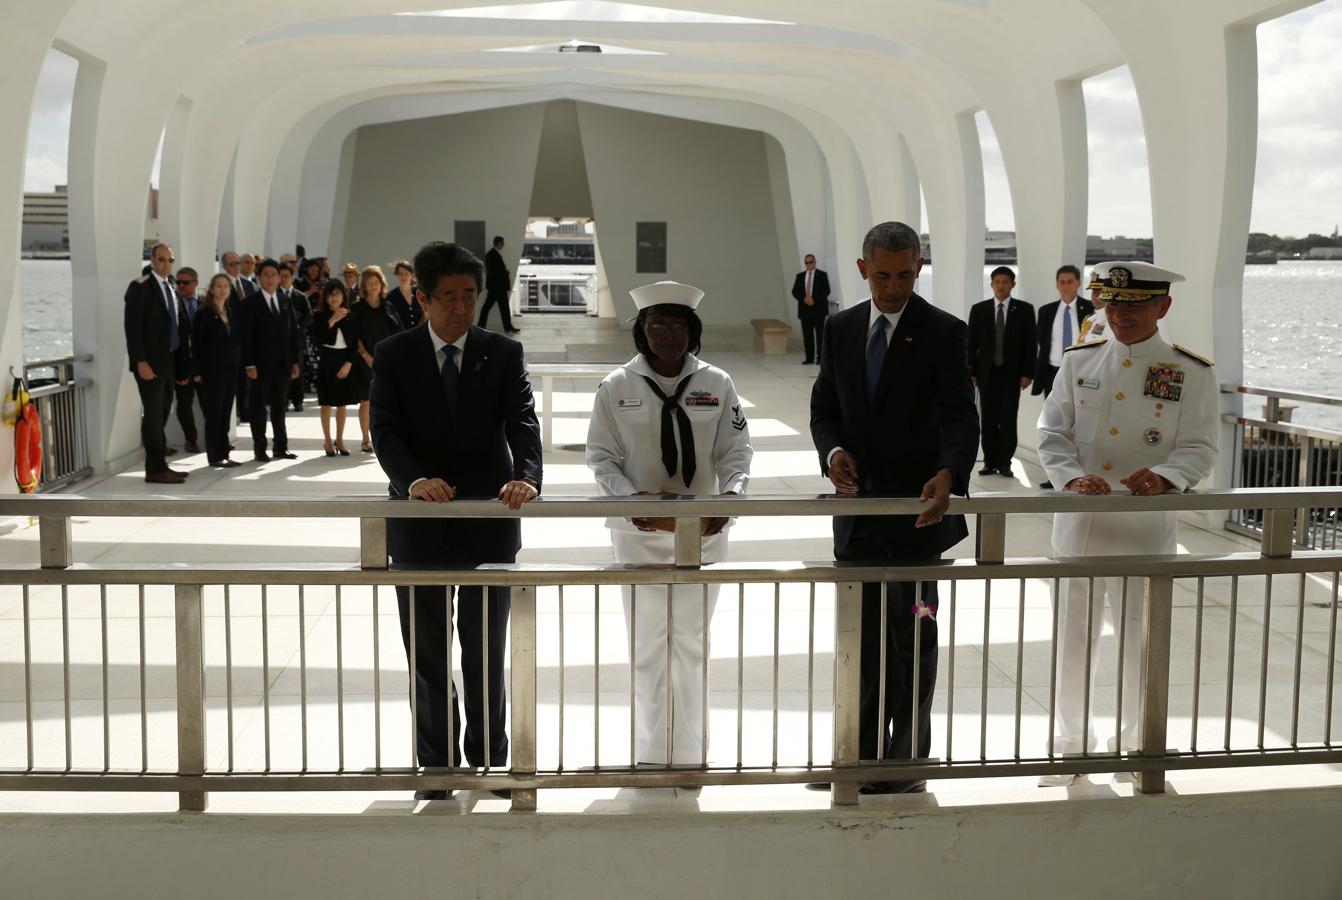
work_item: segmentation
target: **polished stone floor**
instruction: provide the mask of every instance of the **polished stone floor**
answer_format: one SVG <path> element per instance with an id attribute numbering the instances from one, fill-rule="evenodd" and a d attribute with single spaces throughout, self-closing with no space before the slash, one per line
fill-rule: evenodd
<path id="1" fill-rule="evenodd" d="M 409 764 L 408 688 L 394 595 L 356 588 L 268 589 L 263 641 L 261 587 L 232 588 L 226 600 L 221 587 L 206 588 L 207 741 L 212 770 L 265 768 L 281 771 Z M 175 765 L 173 603 L 169 589 L 146 589 L 142 629 L 136 588 L 32 589 L 29 599 L 31 666 L 24 668 L 23 597 L 17 588 L 0 588 L 0 769 L 26 766 L 25 684 L 32 693 L 34 765 L 64 769 L 66 696 L 71 715 L 70 760 L 76 769 L 170 769 Z M 1261 577 L 1239 579 L 1232 616 L 1230 579 L 1193 580 L 1176 582 L 1170 701 L 1170 745 L 1182 749 L 1195 745 L 1206 752 L 1224 746 L 1229 692 L 1230 742 L 1239 749 L 1258 746 L 1262 664 L 1266 659 L 1264 746 L 1314 745 L 1342 728 L 1342 713 L 1330 708 L 1336 586 L 1331 578 L 1276 576 L 1268 605 Z M 799 765 L 829 761 L 834 603 L 830 588 L 727 585 L 711 621 L 709 759 L 713 765 L 768 765 Z M 932 756 L 957 759 L 1038 757 L 1047 751 L 1052 622 L 1049 582 L 1000 581 L 963 583 L 951 603 L 943 586 Z M 569 588 L 563 596 L 562 676 L 559 592 L 542 588 L 538 601 L 538 743 L 542 768 L 624 764 L 629 758 L 629 677 L 625 623 L 618 589 Z M 76 521 L 75 560 L 88 563 L 356 562 L 358 522 L 335 520 L 120 518 Z M 808 395 L 817 369 L 800 365 L 800 355 L 757 355 L 745 330 L 706 335 L 702 357 L 730 371 L 747 408 L 755 451 L 751 493 L 827 493 L 808 437 Z M 386 482 L 373 456 L 360 454 L 357 419 L 347 426 L 348 459 L 324 457 L 317 411 L 310 408 L 289 418 L 296 460 L 212 471 L 201 455 L 174 457 L 193 476 L 177 493 L 204 497 L 378 495 Z M 780 786 L 709 788 L 697 795 L 670 790 L 582 790 L 542 792 L 541 809 L 816 808 L 826 796 Z M 529 361 L 619 362 L 633 354 L 626 325 L 590 319 L 530 317 L 521 321 Z M 778 563 L 831 559 L 829 519 L 741 519 L 731 533 L 731 559 Z M 581 454 L 594 382 L 559 382 L 554 401 L 556 450 L 546 456 L 546 496 L 596 493 Z M 524 520 L 522 562 L 610 561 L 609 535 L 599 520 Z M 226 810 L 398 811 L 414 807 L 404 794 L 214 795 L 212 808 Z M 1193 792 L 1338 782 L 1337 773 L 1319 766 L 1171 773 L 1171 790 Z M 874 802 L 962 803 L 1059 799 L 1067 790 L 1034 788 L 1032 778 L 936 781 L 927 799 L 874 798 Z M 11 793 L 0 797 L 0 809 L 174 809 L 173 795 Z M 1113 633 L 1101 639 L 1094 710 L 1099 741 L 1113 733 L 1116 683 Z M 1007 555 L 1047 555 L 1050 525 L 1046 516 L 1016 515 L 1009 519 Z M 1190 522 L 1180 529 L 1181 551 L 1212 554 L 1253 550 L 1253 542 Z M 35 524 L 13 520 L 0 526 L 0 563 L 33 562 L 37 554 Z M 1043 474 L 1022 451 L 1014 479 L 975 476 L 974 493 L 1033 491 Z M 89 495 L 157 494 L 136 469 L 78 486 Z M 1131 787 L 1099 775 L 1069 790 L 1088 796 L 1130 792 Z M 430 810 L 506 809 L 505 801 L 468 795 Z M 973 535 L 950 555 L 972 556 Z M 62 630 L 61 603 L 68 607 L 68 635 Z M 251 457 L 240 435 L 238 459 Z"/>

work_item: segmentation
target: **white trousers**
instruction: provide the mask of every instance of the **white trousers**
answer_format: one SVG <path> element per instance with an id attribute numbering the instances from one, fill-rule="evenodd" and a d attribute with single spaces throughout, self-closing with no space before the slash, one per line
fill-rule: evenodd
<path id="1" fill-rule="evenodd" d="M 636 763 L 667 765 L 670 744 L 672 765 L 700 765 L 707 732 L 704 667 L 708 646 L 708 625 L 716 605 L 719 585 L 708 585 L 706 609 L 703 585 L 674 585 L 669 594 L 666 586 L 640 585 L 635 592 L 629 585 L 622 588 L 626 624 L 633 644 Z M 633 533 L 611 530 L 614 554 L 617 563 L 666 563 L 674 560 L 674 543 L 672 535 Z M 704 540 L 703 561 L 714 562 L 725 558 L 726 534 Z"/>
<path id="2" fill-rule="evenodd" d="M 1089 619 L 1090 658 L 1087 670 L 1087 599 L 1090 588 L 1087 579 L 1063 579 L 1057 604 L 1058 626 L 1058 664 L 1054 753 L 1075 754 L 1095 750 L 1098 729 L 1108 734 L 1114 723 L 1112 719 L 1099 724 L 1095 715 L 1096 679 L 1100 654 L 1100 638 L 1103 624 L 1108 621 L 1112 629 L 1115 649 L 1122 627 L 1123 647 L 1121 674 L 1123 686 L 1121 726 L 1118 730 L 1117 743 L 1124 750 L 1136 750 L 1141 691 L 1142 608 L 1145 585 L 1143 578 L 1129 578 L 1128 597 L 1123 603 L 1123 578 L 1096 578 Z M 1090 686 L 1090 725 L 1086 726 L 1086 685 Z M 1115 692 L 1114 686 L 1105 686 L 1106 691 Z"/>
<path id="3" fill-rule="evenodd" d="M 1063 579 L 1055 605 L 1058 618 L 1058 671 L 1057 675 L 1055 753 L 1087 753 L 1096 748 L 1097 729 L 1108 735 L 1114 724 L 1113 719 L 1099 720 L 1094 711 L 1101 630 L 1106 619 L 1112 628 L 1115 651 L 1122 628 L 1123 646 L 1120 675 L 1123 686 L 1121 718 L 1111 749 L 1138 750 L 1141 691 L 1142 613 L 1146 587 L 1145 578 L 1130 576 L 1125 607 L 1122 578 L 1095 578 L 1093 601 L 1089 614 L 1090 667 L 1086 667 L 1089 580 L 1085 579 Z M 1054 514 L 1053 549 L 1058 556 L 1148 555 L 1176 553 L 1177 516 L 1173 513 Z M 1090 685 L 1091 711 L 1088 728 L 1086 718 L 1086 686 Z"/>

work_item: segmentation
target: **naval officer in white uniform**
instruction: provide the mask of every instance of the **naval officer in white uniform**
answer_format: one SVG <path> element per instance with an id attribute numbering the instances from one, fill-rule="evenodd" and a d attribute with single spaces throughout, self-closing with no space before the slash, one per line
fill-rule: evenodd
<path id="1" fill-rule="evenodd" d="M 744 494 L 753 453 L 747 421 L 729 374 L 697 358 L 703 327 L 695 311 L 705 292 L 691 286 L 665 281 L 631 290 L 638 312 L 632 332 L 638 354 L 604 379 L 597 392 L 586 445 L 586 459 L 604 495 L 665 494 Z M 703 674 L 707 627 L 720 587 L 709 585 L 706 620 L 702 585 L 682 585 L 672 588 L 670 649 L 667 638 L 667 588 L 648 586 L 638 588 L 636 611 L 630 586 L 622 588 L 626 621 L 631 623 L 635 674 L 636 763 L 663 765 L 700 765 L 707 726 Z M 674 520 L 668 517 L 607 520 L 617 563 L 674 563 Z M 701 523 L 703 563 L 721 562 L 727 557 L 727 518 L 705 518 Z M 671 706 L 672 734 L 667 735 L 668 702 Z"/>
<path id="2" fill-rule="evenodd" d="M 1210 361 L 1163 338 L 1156 325 L 1171 307 L 1170 283 L 1184 281 L 1181 275 L 1140 262 L 1104 263 L 1100 298 L 1106 305 L 1107 339 L 1080 344 L 1065 352 L 1055 384 L 1038 421 L 1040 461 L 1053 484 L 1083 495 L 1124 491 L 1143 496 L 1191 489 L 1212 472 L 1216 456 L 1218 389 Z M 1114 742 L 1125 750 L 1134 750 L 1141 692 L 1140 669 L 1143 580 L 1131 577 L 1125 605 L 1122 578 L 1096 578 L 1090 621 L 1090 671 L 1086 670 L 1087 579 L 1067 579 L 1057 600 L 1058 632 L 1057 730 L 1054 751 L 1065 755 L 1091 751 L 1096 725 L 1084 723 L 1086 687 L 1094 685 L 1104 605 L 1115 633 L 1124 628 L 1122 727 Z M 1054 516 L 1052 546 L 1057 557 L 1175 554 L 1177 512 L 1105 512 L 1101 513 L 1059 513 Z M 1041 777 L 1041 785 L 1071 784 L 1073 775 Z M 1089 734 L 1091 746 L 1083 746 L 1083 734 Z"/>
<path id="3" fill-rule="evenodd" d="M 1105 262 L 1096 265 L 1093 269 L 1088 287 L 1094 311 L 1083 319 L 1080 325 L 1079 333 L 1076 343 L 1082 343 L 1107 338 L 1107 328 L 1103 302 L 1100 298 L 1108 268 L 1114 263 Z"/>

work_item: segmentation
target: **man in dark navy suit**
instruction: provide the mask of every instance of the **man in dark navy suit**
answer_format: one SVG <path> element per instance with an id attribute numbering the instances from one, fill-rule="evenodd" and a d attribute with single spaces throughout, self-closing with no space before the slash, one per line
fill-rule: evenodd
<path id="1" fill-rule="evenodd" d="M 220 257 L 221 265 L 232 286 L 233 300 L 243 308 L 247 308 L 244 302 L 258 290 L 251 280 L 241 276 L 241 260 L 236 251 L 229 250 Z M 250 381 L 244 371 L 237 372 L 238 382 L 236 397 L 236 407 L 239 425 L 250 422 L 248 402 L 250 391 Z"/>
<path id="2" fill-rule="evenodd" d="M 166 463 L 167 449 L 163 428 L 173 400 L 176 378 L 189 376 L 188 337 L 189 331 L 172 276 L 173 249 L 160 242 L 151 249 L 151 270 L 129 284 L 124 299 L 124 326 L 130 370 L 135 378 L 143 409 L 141 437 L 145 452 L 145 482 L 177 485 L 185 480 L 188 473 L 170 469 Z"/>
<path id="3" fill-rule="evenodd" d="M 797 310 L 803 336 L 804 352 L 803 364 L 811 364 L 818 361 L 816 346 L 829 313 L 830 283 L 826 272 L 817 268 L 815 256 L 808 253 L 804 258 L 804 270 L 796 275 L 791 293 L 798 304 Z"/>
<path id="4" fill-rule="evenodd" d="M 280 278 L 278 262 L 266 258 L 258 268 L 259 292 L 251 295 L 243 304 L 247 312 L 243 335 L 242 362 L 249 385 L 249 414 L 255 460 L 266 463 L 273 458 L 297 459 L 296 455 L 289 451 L 285 416 L 290 381 L 300 376 L 300 337 L 290 307 L 284 303 L 279 293 Z M 266 434 L 267 409 L 272 430 L 273 456 L 268 453 Z"/>
<path id="5" fill-rule="evenodd" d="M 484 264 L 461 245 L 434 242 L 415 255 L 416 296 L 426 323 L 379 341 L 375 350 L 370 394 L 372 439 L 379 462 L 390 479 L 390 496 L 444 504 L 456 498 L 500 498 L 513 511 L 539 494 L 543 472 L 539 426 L 520 342 L 472 325 L 476 302 L 484 282 Z M 457 588 L 465 699 L 464 752 L 469 766 L 505 766 L 509 754 L 505 720 L 504 648 L 511 599 L 507 588 L 490 588 L 486 603 L 481 586 Z M 447 660 L 446 637 L 451 621 L 451 587 L 417 587 L 412 595 L 408 588 L 397 587 L 403 638 L 409 656 L 412 618 L 415 624 L 415 647 L 418 760 L 425 768 L 460 765 L 463 734 Z M 388 550 L 395 563 L 474 567 L 485 563 L 513 563 L 520 548 L 520 520 L 503 518 L 469 519 L 445 517 L 388 520 Z M 416 794 L 421 799 L 441 799 L 449 792 L 429 791 Z M 488 679 L 481 677 L 487 659 Z"/>
<path id="6" fill-rule="evenodd" d="M 990 273 L 993 297 L 975 304 L 970 310 L 968 338 L 968 359 L 979 398 L 984 466 L 979 473 L 1012 477 L 1011 463 L 1017 448 L 1017 419 L 1020 394 L 1032 383 L 1035 366 L 1035 313 L 1032 305 L 1011 296 L 1015 283 L 1014 273 L 1009 267 L 999 266 Z"/>
<path id="7" fill-rule="evenodd" d="M 922 264 L 918 233 L 903 223 L 885 222 L 867 232 L 858 266 L 872 297 L 831 317 L 822 336 L 819 373 L 811 397 L 811 431 L 822 471 L 842 494 L 868 493 L 920 498 L 928 505 L 918 516 L 835 516 L 833 524 L 835 560 L 877 564 L 928 564 L 968 535 L 963 515 L 946 516 L 950 494 L 966 495 L 979 437 L 966 356 L 966 326 L 961 320 L 932 306 L 912 290 Z M 859 749 L 861 760 L 926 758 L 931 748 L 931 710 L 937 667 L 937 582 L 888 582 L 885 631 L 881 630 L 881 583 L 863 584 Z M 925 781 L 900 781 L 864 784 L 863 793 L 911 792 L 925 790 Z M 917 704 L 913 699 L 914 634 L 920 620 Z M 879 723 L 882 643 L 886 652 L 884 721 Z M 911 720 L 917 709 L 918 745 L 913 748 Z"/>

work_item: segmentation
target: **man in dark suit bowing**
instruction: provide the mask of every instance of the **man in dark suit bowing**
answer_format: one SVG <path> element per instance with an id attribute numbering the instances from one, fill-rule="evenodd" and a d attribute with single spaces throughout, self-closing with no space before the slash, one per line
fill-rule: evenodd
<path id="1" fill-rule="evenodd" d="M 1014 273 L 1008 266 L 998 266 L 991 274 L 993 297 L 975 304 L 970 310 L 968 336 L 968 358 L 974 383 L 979 391 L 979 398 L 984 466 L 979 473 L 1012 476 L 1011 464 L 1017 447 L 1017 417 L 1021 392 L 1032 383 L 1035 364 L 1035 313 L 1032 305 L 1011 296 L 1015 283 Z"/>
<path id="2" fill-rule="evenodd" d="M 381 340 L 375 349 L 370 397 L 372 437 L 378 460 L 390 480 L 391 497 L 443 503 L 458 498 L 500 498 L 512 510 L 538 496 L 542 473 L 542 448 L 532 392 L 520 343 L 471 324 L 484 279 L 484 263 L 461 245 L 434 242 L 421 249 L 414 259 L 416 295 L 427 323 Z M 508 588 L 490 588 L 487 604 L 480 586 L 457 588 L 465 699 L 464 752 L 469 766 L 503 766 L 508 758 L 508 741 L 505 731 L 504 649 L 510 602 Z M 450 587 L 397 588 L 403 638 L 409 656 L 412 616 L 415 626 L 417 753 L 422 767 L 459 766 L 463 731 L 447 661 L 446 635 L 451 623 Z M 520 521 L 506 518 L 466 519 L 444 517 L 388 520 L 388 549 L 395 563 L 474 567 L 485 563 L 513 563 L 520 546 Z M 447 791 L 417 793 L 419 799 L 440 799 Z M 481 676 L 487 658 L 488 679 Z"/>
<path id="3" fill-rule="evenodd" d="M 151 248 L 151 271 L 129 284 L 124 299 L 124 326 L 130 370 L 135 379 L 142 403 L 141 439 L 145 452 L 145 482 L 177 485 L 185 480 L 188 473 L 170 469 L 166 461 L 167 451 L 164 424 L 172 403 L 176 380 L 190 375 L 188 349 L 189 331 L 172 276 L 173 250 L 169 245 L 160 243 Z"/>
<path id="4" fill-rule="evenodd" d="M 965 353 L 967 329 L 961 320 L 932 306 L 912 290 L 922 264 L 918 233 L 903 223 L 885 222 L 867 232 L 858 266 L 872 298 L 834 315 L 827 324 L 821 344 L 820 369 L 811 397 L 811 431 L 822 469 L 841 494 L 873 493 L 920 498 L 928 505 L 918 516 L 835 516 L 833 524 L 835 559 L 879 564 L 927 564 L 968 535 L 963 515 L 946 516 L 950 494 L 966 495 L 979 437 Z M 881 584 L 863 584 L 859 751 L 862 760 L 924 758 L 930 753 L 931 710 L 937 667 L 936 582 L 888 582 L 885 632 L 881 630 Z M 922 619 L 918 661 L 918 746 L 912 743 L 914 637 L 917 620 Z M 923 791 L 924 781 L 864 784 L 864 794 Z M 884 721 L 879 723 L 882 643 L 886 651 Z"/>
<path id="5" fill-rule="evenodd" d="M 286 418 L 290 382 L 300 376 L 300 336 L 290 307 L 284 303 L 279 293 L 280 282 L 279 265 L 274 259 L 265 259 L 256 271 L 261 290 L 246 299 L 243 305 L 247 312 L 242 341 L 242 362 L 249 385 L 248 408 L 255 460 L 266 463 L 273 458 L 297 459 L 296 455 L 289 451 Z M 273 456 L 268 453 L 266 434 L 267 409 L 271 426 Z"/>
<path id="6" fill-rule="evenodd" d="M 805 359 L 802 364 L 811 364 L 818 360 L 816 346 L 829 313 L 829 299 L 831 291 L 827 272 L 817 269 L 814 255 L 808 253 L 804 258 L 804 270 L 796 275 L 791 293 L 798 304 L 798 315 L 802 329 Z"/>

